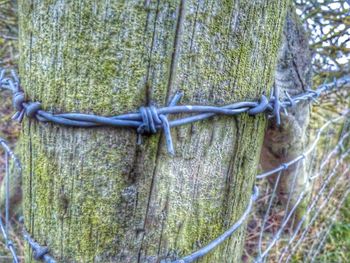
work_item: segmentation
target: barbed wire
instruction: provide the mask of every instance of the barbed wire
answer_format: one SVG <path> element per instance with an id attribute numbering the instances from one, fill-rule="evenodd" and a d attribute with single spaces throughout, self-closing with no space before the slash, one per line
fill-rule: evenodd
<path id="1" fill-rule="evenodd" d="M 222 243 L 226 239 L 234 233 L 248 218 L 251 211 L 251 203 L 256 201 L 257 195 L 253 199 L 254 193 L 253 193 L 252 197 L 248 206 L 248 207 L 239 220 L 234 224 L 234 231 L 230 231 L 233 227 L 229 228 L 231 229 L 210 243 L 205 247 L 199 250 L 188 256 L 182 258 L 182 259 L 174 261 L 164 261 L 162 262 L 181 263 L 191 263 L 209 253 L 213 249 Z M 304 153 L 287 163 L 283 164 L 277 168 L 271 170 L 258 175 L 257 175 L 256 179 L 262 179 L 267 177 L 278 172 L 280 176 L 283 171 L 287 170 L 291 166 L 296 164 L 303 160 L 315 149 L 317 145 L 320 140 L 322 134 L 330 125 L 338 122 L 344 119 L 350 115 L 350 110 L 348 109 L 338 117 L 334 119 L 330 120 L 323 125 L 318 131 L 315 139 L 311 145 Z M 268 254 L 280 237 L 283 231 L 301 202 L 305 198 L 306 192 L 303 191 L 298 198 L 291 210 L 286 215 L 280 228 L 267 249 L 262 253 L 259 256 L 256 260 L 256 262 L 261 262 Z M 331 154 L 334 154 L 334 152 L 339 150 L 343 145 L 345 139 L 349 137 L 350 132 L 343 135 L 339 140 L 335 148 L 336 150 L 332 149 Z M 341 156 L 341 162 L 350 152 L 350 148 L 346 156 Z M 318 177 L 309 176 L 310 180 L 313 180 Z M 255 191 L 257 191 L 259 187 L 255 186 Z M 320 166 L 322 167 L 326 164 L 324 163 Z M 275 186 L 277 188 L 277 181 Z M 331 158 L 327 158 L 328 161 Z M 291 201 L 289 199 L 288 203 Z M 271 202 L 270 206 L 273 204 Z"/>
<path id="2" fill-rule="evenodd" d="M 255 186 L 247 208 L 244 212 L 240 219 L 228 230 L 223 234 L 203 248 L 190 255 L 183 258 L 179 260 L 172 261 L 172 263 L 188 263 L 193 262 L 199 258 L 207 254 L 213 249 L 219 245 L 232 235 L 247 219 L 251 211 L 253 204 L 256 200 L 258 196 L 258 188 Z M 25 240 L 27 240 L 34 252 L 34 259 L 38 260 L 42 260 L 47 263 L 53 263 L 57 262 L 48 254 L 48 248 L 41 246 L 31 238 L 29 234 L 25 230 L 23 231 Z M 283 223 L 280 229 L 271 243 L 269 247 L 261 256 L 264 257 L 266 256 L 268 252 L 279 238 L 281 233 L 297 207 L 306 194 L 303 191 L 298 200 L 289 213 L 286 219 Z M 14 258 L 14 262 L 19 262 L 12 242 L 8 238 L 6 230 L 7 228 L 0 220 L 0 224 L 2 231 L 2 233 Z M 335 119 L 328 122 L 322 127 L 318 133 L 317 138 L 312 145 L 316 145 L 315 142 L 319 140 L 320 134 L 332 123 L 334 123 L 345 117 L 349 112 Z M 1 144 L 7 153 L 15 159 L 18 164 L 19 162 L 15 156 L 6 143 L 2 139 Z M 339 141 L 336 148 L 339 149 L 340 145 L 343 143 L 344 139 L 348 137 L 350 133 L 346 133 Z M 8 205 L 5 211 L 9 211 Z M 350 151 L 349 149 L 346 153 L 348 155 Z M 294 160 L 303 160 L 298 158 L 297 158 Z M 6 177 L 9 177 L 9 173 L 7 173 Z M 8 212 L 6 212 L 7 214 L 6 218 L 8 218 Z M 343 155 L 342 161 L 345 157 Z M 266 178 L 261 176 L 260 176 L 260 178 Z M 161 261 L 164 262 L 170 262 L 168 261 Z M 329 160 L 328 156 L 326 160 Z M 284 166 L 286 170 L 288 168 Z M 258 259 L 256 262 L 260 262 Z M 8 190 L 6 193 L 9 194 Z M 333 150 L 331 153 L 335 152 Z M 282 171 L 277 171 L 280 173 Z"/>
<path id="3" fill-rule="evenodd" d="M 13 118 L 20 122 L 25 115 L 30 118 L 34 118 L 42 122 L 51 122 L 63 125 L 77 127 L 92 127 L 103 126 L 128 127 L 135 128 L 139 134 L 156 132 L 160 129 L 164 130 L 169 153 L 173 153 L 172 139 L 169 128 L 205 119 L 217 115 L 235 115 L 246 112 L 251 115 L 267 112 L 275 116 L 276 122 L 280 123 L 280 111 L 287 112 L 287 108 L 293 107 L 298 103 L 304 101 L 313 101 L 323 93 L 344 87 L 350 84 L 350 78 L 335 79 L 332 83 L 325 83 L 314 90 L 309 90 L 301 94 L 292 97 L 286 94 L 287 100 L 279 101 L 279 91 L 275 89 L 269 100 L 263 94 L 260 102 L 253 102 L 243 101 L 220 107 L 212 106 L 190 105 L 176 106 L 183 95 L 177 92 L 167 107 L 157 109 L 155 106 L 141 107 L 139 112 L 129 113 L 111 117 L 98 116 L 91 114 L 71 113 L 55 114 L 41 110 L 40 102 L 25 101 L 24 93 L 20 90 L 19 80 L 15 72 L 11 70 L 10 77 L 3 69 L 0 74 L 0 89 L 9 90 L 13 93 L 13 106 L 17 111 Z M 206 255 L 230 237 L 246 222 L 258 197 L 259 188 L 255 185 L 247 206 L 242 215 L 230 228 L 217 238 L 193 253 L 180 259 L 166 259 L 160 262 L 183 263 L 193 262 Z M 264 231 L 265 225 L 272 206 L 272 201 L 275 195 L 279 179 L 283 172 L 293 165 L 297 165 L 315 150 L 323 132 L 332 124 L 336 123 L 349 116 L 349 108 L 338 117 L 329 121 L 320 128 L 313 143 L 305 152 L 288 162 L 284 163 L 273 169 L 257 175 L 256 179 L 263 179 L 278 173 L 272 196 L 265 215 L 262 231 Z M 13 160 L 21 173 L 20 162 L 3 139 L 0 139 L 0 143 L 5 153 L 5 222 L 0 218 L 0 227 L 1 233 L 13 258 L 14 262 L 19 262 L 14 246 L 8 235 L 10 203 L 10 180 L 9 157 Z M 265 250 L 262 250 L 262 232 L 260 234 L 258 246 L 259 252 L 255 262 L 263 262 L 280 237 L 296 210 L 307 194 L 303 190 L 290 210 L 291 196 L 289 196 L 284 217 L 280 227 Z M 23 228 L 23 236 L 33 251 L 34 259 L 43 261 L 47 263 L 56 263 L 55 259 L 48 254 L 49 250 L 33 239 L 27 231 Z M 350 132 L 346 132 L 339 140 L 335 147 L 320 166 L 321 170 L 334 154 L 344 147 L 343 143 L 349 136 Z M 180 114 L 186 113 L 194 115 L 169 121 L 166 116 L 170 114 Z M 342 155 L 333 169 L 333 176 L 338 166 L 350 152 L 348 149 L 346 155 Z M 310 181 L 319 177 L 320 172 L 309 176 Z M 330 178 L 325 180 L 326 185 L 330 182 Z M 294 177 L 292 191 L 296 181 Z M 313 205 L 307 212 L 308 214 L 312 209 Z"/>
<path id="4" fill-rule="evenodd" d="M 49 255 L 49 251 L 48 247 L 44 246 L 42 246 L 32 238 L 28 232 L 23 228 L 23 236 L 31 248 L 33 252 L 33 258 L 38 261 L 42 261 L 46 263 L 56 263 L 56 260 Z"/>
<path id="5" fill-rule="evenodd" d="M 174 154 L 174 150 L 170 130 L 173 127 L 179 126 L 209 118 L 215 115 L 223 115 L 234 116 L 243 113 L 247 113 L 253 116 L 263 112 L 274 115 L 279 126 L 281 121 L 280 114 L 282 110 L 286 112 L 288 107 L 294 107 L 299 103 L 303 101 L 315 101 L 321 94 L 334 89 L 338 89 L 350 84 L 350 77 L 344 77 L 329 83 L 325 83 L 314 90 L 310 89 L 302 93 L 292 97 L 286 92 L 286 99 L 280 102 L 279 90 L 276 86 L 269 99 L 263 94 L 258 102 L 246 101 L 238 102 L 224 106 L 186 105 L 177 105 L 183 95 L 181 92 L 177 92 L 170 101 L 167 107 L 158 108 L 153 105 L 140 107 L 139 112 L 122 114 L 110 117 L 79 113 L 67 113 L 55 114 L 42 110 L 40 102 L 34 102 L 27 100 L 25 95 L 20 86 L 20 81 L 15 71 L 2 69 L 0 72 L 0 89 L 11 91 L 13 96 L 13 106 L 17 111 L 13 117 L 17 121 L 21 122 L 24 117 L 34 118 L 42 122 L 51 122 L 66 126 L 87 128 L 92 127 L 105 126 L 134 128 L 139 135 L 156 133 L 161 129 L 163 130 L 166 140 L 167 149 L 170 154 Z M 190 116 L 184 117 L 169 121 L 167 115 L 170 114 L 193 114 Z M 140 135 L 137 143 L 141 143 Z"/>

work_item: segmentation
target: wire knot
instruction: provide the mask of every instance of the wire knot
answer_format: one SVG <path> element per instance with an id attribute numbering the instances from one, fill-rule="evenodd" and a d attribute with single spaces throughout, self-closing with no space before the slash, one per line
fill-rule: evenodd
<path id="1" fill-rule="evenodd" d="M 287 170 L 289 166 L 288 165 L 287 163 L 282 163 L 280 166 L 284 169 L 282 170 Z"/>
<path id="2" fill-rule="evenodd" d="M 21 102 L 22 98 L 19 96 L 18 95 L 18 100 L 14 100 L 14 103 L 16 103 L 16 107 L 17 111 L 12 117 L 12 119 L 18 121 L 18 122 L 22 122 L 24 115 L 24 114 L 29 118 L 34 118 L 39 110 L 41 110 L 41 103 L 39 102 L 28 102 L 30 103 L 25 102 Z M 21 105 L 21 109 L 20 107 Z"/>
<path id="3" fill-rule="evenodd" d="M 142 119 L 142 124 L 137 128 L 137 132 L 140 134 L 152 134 L 156 133 L 160 126 L 162 125 L 162 121 L 158 115 L 158 113 L 155 107 L 154 106 L 150 106 L 148 107 L 140 107 L 139 111 Z"/>
<path id="4" fill-rule="evenodd" d="M 34 118 L 39 110 L 41 110 L 41 103 L 37 102 L 24 102 L 24 97 L 23 99 L 20 93 L 22 92 L 18 92 L 16 93 L 20 95 L 13 97 L 16 98 L 17 96 L 17 99 L 14 99 L 14 105 L 16 105 L 17 112 L 13 115 L 12 119 L 18 121 L 18 122 L 22 122 L 24 115 L 25 115 L 30 118 Z"/>
<path id="5" fill-rule="evenodd" d="M 268 108 L 269 104 L 269 102 L 265 95 L 262 95 L 260 100 L 257 106 L 256 106 L 248 111 L 248 114 L 251 115 L 255 115 L 263 112 Z"/>
<path id="6" fill-rule="evenodd" d="M 13 247 L 14 247 L 14 245 L 12 241 L 10 240 L 9 239 L 6 243 L 6 245 L 8 248 Z"/>
<path id="7" fill-rule="evenodd" d="M 142 124 L 137 128 L 137 132 L 139 135 L 138 140 L 138 144 L 141 144 L 141 139 L 140 135 L 147 134 L 155 134 L 161 128 L 163 129 L 166 141 L 167 147 L 168 152 L 173 155 L 174 154 L 174 150 L 172 140 L 169 122 L 165 114 L 158 114 L 158 112 L 155 106 L 149 106 L 147 107 L 140 107 L 139 111 L 142 119 Z"/>
<path id="8" fill-rule="evenodd" d="M 273 106 L 273 116 L 274 116 L 276 120 L 277 126 L 280 126 L 281 124 L 281 115 L 280 110 L 281 112 L 281 106 L 283 109 L 283 106 L 279 98 L 279 86 L 278 88 L 275 84 L 274 88 L 272 104 Z"/>
<path id="9" fill-rule="evenodd" d="M 171 128 L 166 114 L 159 114 L 155 106 L 150 106 L 146 107 L 141 107 L 140 112 L 142 123 L 137 129 L 138 137 L 138 144 L 141 144 L 141 137 L 140 135 L 149 133 L 150 134 L 156 133 L 159 129 L 163 129 L 165 137 L 167 148 L 169 154 L 174 155 L 174 150 L 173 145 L 170 128 Z M 175 106 L 181 99 L 183 95 L 183 92 L 177 91 L 167 105 L 170 107 Z"/>
<path id="10" fill-rule="evenodd" d="M 320 96 L 322 92 L 319 90 L 307 89 L 307 93 L 308 92 L 311 94 L 310 99 L 314 100 L 319 97 L 320 97 Z"/>
<path id="11" fill-rule="evenodd" d="M 25 105 L 25 112 L 27 116 L 27 117 L 31 118 L 35 117 L 38 111 L 41 110 L 41 103 L 39 102 L 29 102 L 31 103 L 27 103 L 23 104 Z"/>
<path id="12" fill-rule="evenodd" d="M 13 94 L 13 106 L 17 111 L 21 111 L 23 108 L 23 104 L 25 101 L 25 97 L 24 92 L 20 91 L 18 91 Z"/>
<path id="13" fill-rule="evenodd" d="M 43 247 L 37 246 L 39 247 L 34 248 L 34 255 L 33 255 L 35 260 L 39 260 L 43 259 L 44 256 L 49 253 L 49 249 L 47 247 Z"/>
<path id="14" fill-rule="evenodd" d="M 44 246 L 42 246 L 32 238 L 28 232 L 24 229 L 23 230 L 23 234 L 25 241 L 26 239 L 28 243 L 32 249 L 34 253 L 33 254 L 34 259 L 38 261 L 43 259 L 45 255 L 46 255 L 50 252 L 49 251 L 48 247 Z M 55 262 L 54 260 L 53 262 Z"/>
<path id="15" fill-rule="evenodd" d="M 285 93 L 285 94 L 287 98 L 287 100 L 290 104 L 290 105 L 292 108 L 296 106 L 296 102 L 295 101 L 286 90 Z"/>

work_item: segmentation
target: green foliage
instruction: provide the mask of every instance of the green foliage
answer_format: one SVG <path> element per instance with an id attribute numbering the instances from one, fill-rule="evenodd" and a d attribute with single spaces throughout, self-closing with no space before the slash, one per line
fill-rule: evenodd
<path id="1" fill-rule="evenodd" d="M 333 226 L 330 232 L 330 234 L 324 247 L 317 259 L 316 262 L 348 262 L 350 257 L 350 198 L 348 198 L 344 206 L 341 210 L 340 218 Z"/>
<path id="2" fill-rule="evenodd" d="M 309 29 L 311 37 L 310 44 L 314 54 L 313 68 L 314 70 L 314 84 L 318 85 L 325 81 L 330 81 L 334 77 L 340 77 L 349 74 L 350 48 L 349 44 L 350 24 L 349 16 L 350 6 L 347 1 L 339 0 L 294 0 L 299 13 L 303 19 L 305 26 Z M 350 198 L 348 198 L 346 203 L 340 212 L 340 215 L 332 227 L 325 244 L 319 256 L 317 257 L 316 262 L 349 262 L 350 254 Z M 349 105 L 349 95 L 340 93 L 325 98 L 321 111 L 316 109 L 318 108 L 314 106 L 314 115 L 326 119 L 335 112 L 339 112 Z"/>

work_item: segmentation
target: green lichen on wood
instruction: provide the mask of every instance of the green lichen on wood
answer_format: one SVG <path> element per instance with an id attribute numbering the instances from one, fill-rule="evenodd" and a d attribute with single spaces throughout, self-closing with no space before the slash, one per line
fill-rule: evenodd
<path id="1" fill-rule="evenodd" d="M 151 262 L 169 255 L 183 255 L 207 243 L 228 228 L 243 212 L 250 196 L 262 140 L 265 121 L 264 116 L 252 118 L 245 115 L 237 118 L 221 117 L 172 130 L 176 154 L 173 158 L 167 154 L 163 137 L 157 135 L 144 139 L 144 144 L 137 148 L 135 132 L 124 129 L 75 129 L 28 122 L 24 124 L 21 146 L 24 167 L 25 225 L 39 242 L 50 247 L 52 255 L 62 262 Z M 20 5 L 20 39 L 22 84 L 29 98 L 42 101 L 43 107 L 57 112 L 77 111 L 108 115 L 135 110 L 149 100 L 163 106 L 168 96 L 179 89 L 185 91 L 184 102 L 207 104 L 223 104 L 242 99 L 256 99 L 262 91 L 268 91 L 271 83 L 287 0 L 263 1 L 116 1 L 22 1 Z M 239 259 L 244 237 L 244 227 L 234 237 L 205 258 L 203 262 L 234 262 Z M 26 257 L 29 262 L 30 254 L 28 249 Z"/>

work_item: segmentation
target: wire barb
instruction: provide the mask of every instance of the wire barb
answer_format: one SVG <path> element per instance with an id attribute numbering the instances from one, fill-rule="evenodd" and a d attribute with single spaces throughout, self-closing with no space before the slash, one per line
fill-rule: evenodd
<path id="1" fill-rule="evenodd" d="M 165 137 L 168 152 L 174 155 L 174 150 L 170 128 L 206 119 L 216 115 L 223 115 L 234 116 L 242 113 L 246 113 L 253 116 L 264 112 L 272 114 L 275 118 L 277 124 L 281 125 L 281 110 L 287 112 L 287 108 L 294 107 L 301 101 L 314 101 L 325 92 L 344 87 L 350 84 L 350 78 L 346 77 L 323 84 L 314 90 L 309 89 L 305 92 L 292 97 L 286 92 L 286 100 L 280 100 L 279 88 L 274 87 L 270 100 L 263 94 L 258 102 L 243 101 L 224 106 L 186 105 L 177 105 L 184 93 L 176 92 L 166 107 L 161 108 L 151 105 L 140 107 L 139 111 L 134 113 L 128 113 L 110 117 L 79 113 L 69 113 L 55 114 L 42 110 L 40 102 L 27 101 L 24 93 L 20 88 L 19 79 L 13 69 L 9 74 L 6 70 L 0 70 L 0 89 L 12 91 L 13 97 L 13 106 L 16 111 L 13 119 L 21 122 L 25 116 L 43 122 L 51 122 L 66 126 L 79 127 L 97 127 L 106 126 L 134 128 L 138 135 L 138 142 L 141 143 L 141 136 L 148 134 L 154 134 L 162 130 Z M 229 238 L 246 222 L 259 195 L 259 188 L 255 185 L 247 206 L 240 218 L 227 230 L 221 235 L 203 247 L 189 255 L 177 260 L 166 259 L 161 262 L 184 263 L 193 262 L 206 255 Z M 10 177 L 9 160 L 13 160 L 20 173 L 21 171 L 20 163 L 5 141 L 0 138 L 0 145 L 5 153 L 5 222 L 0 218 L 0 231 L 12 256 L 15 263 L 19 262 L 13 243 L 10 239 L 8 228 L 10 224 Z M 257 175 L 257 179 L 262 179 L 278 173 L 278 181 L 282 173 L 292 166 L 306 160 L 307 156 L 311 154 L 320 140 L 321 133 L 329 126 L 345 118 L 350 114 L 350 109 L 340 116 L 327 122 L 318 132 L 315 140 L 307 150 L 294 159 L 284 163 L 273 169 Z M 289 209 L 290 195 L 288 199 L 287 208 L 280 227 L 265 250 L 262 250 L 262 232 L 259 237 L 259 252 L 255 262 L 265 262 L 269 252 L 281 237 L 285 228 L 299 205 L 307 194 L 302 191 L 293 206 Z M 35 260 L 39 260 L 49 263 L 56 263 L 55 259 L 50 256 L 48 247 L 42 246 L 30 236 L 31 235 L 23 228 L 23 236 L 33 251 Z M 325 189 L 344 159 L 350 154 L 350 150 L 346 150 L 337 161 L 331 173 L 322 186 L 314 201 L 308 208 L 307 213 L 313 208 L 320 197 L 320 193 Z M 336 147 L 320 166 L 321 170 L 332 154 L 340 152 L 343 146 L 343 141 L 350 136 L 349 131 L 340 138 Z M 266 221 L 271 208 L 277 185 L 275 184 L 274 191 L 269 203 L 269 207 L 265 215 L 263 226 L 261 231 L 265 230 Z M 168 119 L 168 114 L 189 114 L 191 115 L 173 120 Z M 295 248 L 290 246 L 296 236 L 295 232 L 283 253 Z M 306 215 L 304 215 L 297 226 L 298 230 L 306 219 Z M 307 178 L 312 181 L 321 175 L 317 173 Z M 335 185 L 330 192 L 334 193 Z M 307 229 L 302 234 L 301 238 L 306 233 Z M 326 200 L 331 198 L 327 196 Z"/>
<path id="2" fill-rule="evenodd" d="M 24 239 L 28 242 L 29 245 L 32 249 L 34 253 L 34 259 L 38 261 L 41 260 L 45 262 L 46 263 L 56 263 L 56 262 L 52 257 L 48 255 L 49 251 L 48 247 L 44 246 L 42 246 L 32 238 L 28 232 L 24 229 L 23 230 L 23 235 Z"/>
<path id="3" fill-rule="evenodd" d="M 164 131 L 168 152 L 174 155 L 174 149 L 170 129 L 174 127 L 203 120 L 211 117 L 215 115 L 227 115 L 232 116 L 244 113 L 251 115 L 256 115 L 262 113 L 272 113 L 276 120 L 277 125 L 281 125 L 281 110 L 286 112 L 286 108 L 291 107 L 295 107 L 299 102 L 304 101 L 316 100 L 322 93 L 334 89 L 338 89 L 350 83 L 350 78 L 345 77 L 327 84 L 323 84 L 315 90 L 309 89 L 305 92 L 292 97 L 287 93 L 287 99 L 281 101 L 278 87 L 274 86 L 273 95 L 269 101 L 264 94 L 258 102 L 243 101 L 224 106 L 186 105 L 176 106 L 183 94 L 177 91 L 167 107 L 159 108 L 155 106 L 140 107 L 139 111 L 134 113 L 128 113 L 110 117 L 100 116 L 92 114 L 74 113 L 69 113 L 55 114 L 42 110 L 40 102 L 32 102 L 25 99 L 25 94 L 20 88 L 19 78 L 13 69 L 8 75 L 4 69 L 0 71 L 0 89 L 10 90 L 13 94 L 13 105 L 17 112 L 12 118 L 21 122 L 24 116 L 35 119 L 42 122 L 52 122 L 61 125 L 76 127 L 83 127 L 87 128 L 92 127 L 108 126 L 119 127 L 127 127 L 136 129 L 138 136 L 138 143 L 141 143 L 141 135 L 146 134 L 154 134 L 160 130 Z M 192 116 L 183 117 L 173 120 L 168 120 L 168 114 L 176 115 L 183 114 L 189 114 Z"/>

